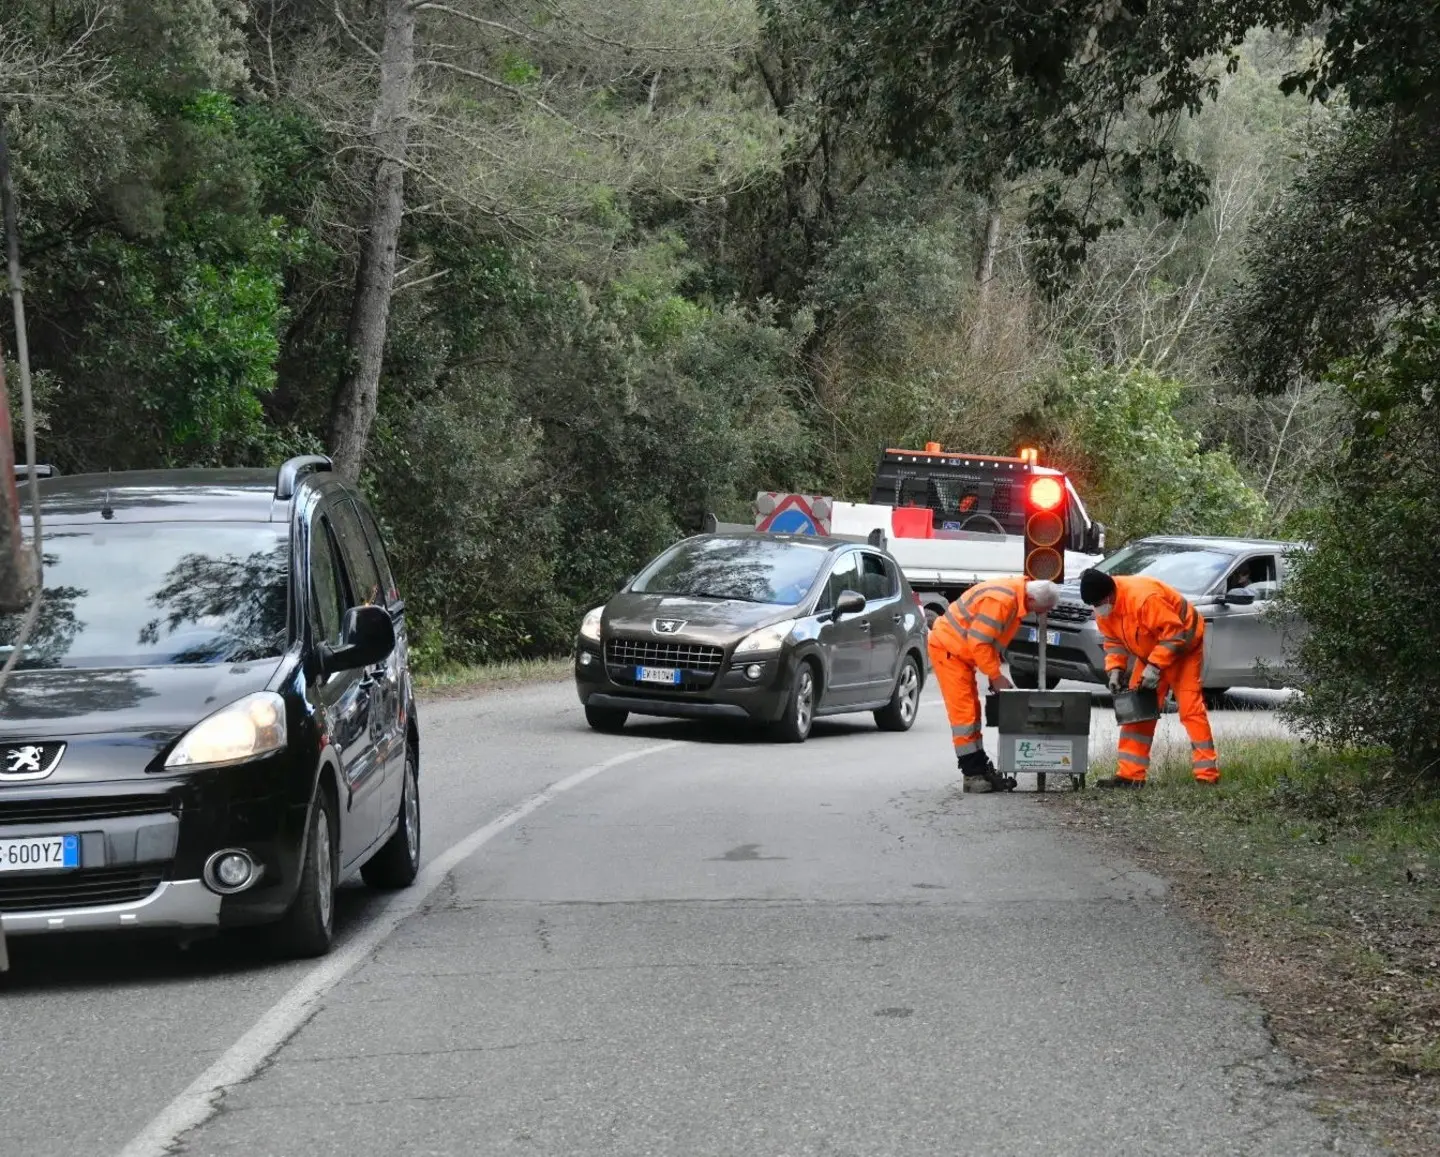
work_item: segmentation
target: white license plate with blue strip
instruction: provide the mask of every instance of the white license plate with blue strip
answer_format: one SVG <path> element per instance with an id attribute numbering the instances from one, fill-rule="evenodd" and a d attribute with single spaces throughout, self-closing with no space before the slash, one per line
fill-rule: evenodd
<path id="1" fill-rule="evenodd" d="M 0 839 L 0 872 L 50 871 L 80 868 L 80 849 L 78 835 L 68 834 L 54 836 Z"/>
<path id="2" fill-rule="evenodd" d="M 681 673 L 678 669 L 646 667 L 642 666 L 636 669 L 636 678 L 638 682 L 661 684 L 678 685 L 681 681 Z"/>
<path id="3" fill-rule="evenodd" d="M 1061 644 L 1061 634 L 1057 631 L 1046 631 L 1046 644 L 1052 646 L 1057 646 Z M 1026 636 L 1029 642 L 1038 642 L 1038 628 L 1026 628 Z"/>

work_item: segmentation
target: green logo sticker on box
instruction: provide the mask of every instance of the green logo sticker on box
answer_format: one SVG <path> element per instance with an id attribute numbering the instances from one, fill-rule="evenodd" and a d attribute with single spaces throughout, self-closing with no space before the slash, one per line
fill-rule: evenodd
<path id="1" fill-rule="evenodd" d="M 1015 744 L 1015 771 L 1068 771 L 1073 768 L 1073 740 L 1045 739 L 1018 739 Z"/>

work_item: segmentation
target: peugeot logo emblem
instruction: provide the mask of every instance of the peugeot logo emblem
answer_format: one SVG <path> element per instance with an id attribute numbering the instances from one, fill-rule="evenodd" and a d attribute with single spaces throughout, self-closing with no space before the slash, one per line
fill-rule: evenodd
<path id="1" fill-rule="evenodd" d="M 656 633 L 661 634 L 673 635 L 680 632 L 686 624 L 686 620 L 662 619 L 658 619 L 654 621 L 653 626 Z"/>
<path id="2" fill-rule="evenodd" d="M 65 744 L 23 744 L 3 748 L 0 757 L 0 780 L 32 780 L 46 778 L 54 769 L 64 752 Z"/>

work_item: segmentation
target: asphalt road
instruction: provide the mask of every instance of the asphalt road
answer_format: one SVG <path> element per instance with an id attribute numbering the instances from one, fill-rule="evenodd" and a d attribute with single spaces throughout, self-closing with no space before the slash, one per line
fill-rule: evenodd
<path id="1" fill-rule="evenodd" d="M 346 888 L 340 949 L 325 962 L 278 965 L 231 939 L 187 951 L 107 940 L 14 941 L 14 971 L 0 979 L 0 1153 L 13 1157 L 164 1153 L 272 1155 L 644 1155 L 766 1157 L 962 1154 L 1304 1154 L 1368 1151 L 1313 1113 L 1253 1007 L 1227 993 L 1211 972 L 1207 945 L 1163 906 L 1164 882 L 1095 851 L 1029 794 L 957 796 L 942 706 L 930 688 L 916 729 L 902 737 L 878 733 L 867 719 L 819 723 L 809 744 L 788 748 L 668 722 L 634 723 L 619 737 L 589 733 L 567 684 L 426 705 L 422 711 L 426 873 L 395 901 Z M 1219 739 L 1278 729 L 1262 696 L 1249 709 L 1215 714 Z M 1094 744 L 1113 751 L 1113 716 L 1097 708 Z M 1162 723 L 1160 743 L 1184 741 L 1173 715 Z"/>

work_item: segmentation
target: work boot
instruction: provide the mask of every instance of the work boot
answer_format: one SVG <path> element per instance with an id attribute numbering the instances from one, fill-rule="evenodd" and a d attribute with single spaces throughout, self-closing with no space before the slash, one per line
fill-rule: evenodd
<path id="1" fill-rule="evenodd" d="M 1015 789 L 1017 782 L 1013 777 L 1003 776 L 995 768 L 985 753 L 977 752 L 960 760 L 960 769 L 965 777 L 964 791 L 968 792 L 991 792 L 1010 791 Z"/>
<path id="2" fill-rule="evenodd" d="M 1135 780 L 1115 776 L 1097 780 L 1095 786 L 1104 789 L 1142 789 L 1145 785 L 1145 780 Z"/>

